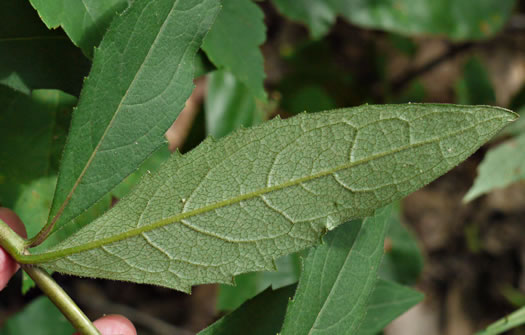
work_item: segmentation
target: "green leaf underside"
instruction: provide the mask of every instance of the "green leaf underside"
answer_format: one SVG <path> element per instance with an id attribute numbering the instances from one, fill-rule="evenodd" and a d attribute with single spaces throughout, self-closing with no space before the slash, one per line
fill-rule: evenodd
<path id="1" fill-rule="evenodd" d="M 80 47 L 86 55 L 91 57 L 93 52 L 93 48 L 98 45 L 111 21 L 118 11 L 121 11 L 126 8 L 128 4 L 128 0 L 108 0 L 102 1 L 84 0 L 80 1 L 60 0 L 51 1 L 43 0 L 30 0 L 31 5 L 37 10 L 39 15 L 48 28 L 52 29 L 62 27 L 74 44 Z"/>
<path id="2" fill-rule="evenodd" d="M 296 285 L 290 285 L 276 290 L 269 288 L 252 299 L 248 300 L 237 309 L 217 321 L 202 331 L 197 334 L 202 335 L 216 335 L 245 334 L 249 328 L 249 334 L 256 335 L 262 335 L 277 334 L 281 327 L 284 317 L 288 300 L 293 296 Z"/>
<path id="3" fill-rule="evenodd" d="M 515 182 L 525 179 L 525 155 L 523 155 L 525 147 L 525 134 L 513 139 L 511 139 L 488 151 L 484 159 L 481 163 L 478 169 L 479 173 L 474 182 L 474 184 L 464 197 L 465 202 L 470 201 L 481 195 L 496 189 L 503 188 Z"/>
<path id="4" fill-rule="evenodd" d="M 87 209 L 128 175 L 158 147 L 165 141 L 163 135 L 182 109 L 193 88 L 193 59 L 219 8 L 219 3 L 214 0 L 194 0 L 182 1 L 170 0 L 150 1 L 138 0 L 120 16 L 114 19 L 100 46 L 95 52 L 93 67 L 85 83 L 79 102 L 78 109 L 74 112 L 69 136 L 64 153 L 49 222 L 60 215 L 55 227 L 55 231 Z"/>
<path id="5" fill-rule="evenodd" d="M 359 335 L 377 335 L 386 326 L 400 315 L 415 305 L 423 300 L 424 295 L 415 290 L 387 280 L 379 279 L 367 303 L 367 313 L 359 329 Z"/>
<path id="6" fill-rule="evenodd" d="M 245 84 L 254 96 L 262 100 L 266 99 L 266 94 L 263 86 L 263 82 L 265 77 L 263 56 L 259 46 L 263 44 L 266 38 L 266 27 L 264 23 L 264 14 L 257 4 L 250 0 L 229 0 L 221 2 L 223 7 L 209 33 L 204 40 L 202 48 L 215 66 L 228 70 L 235 75 L 238 80 Z"/>
<path id="7" fill-rule="evenodd" d="M 307 0 L 296 0 L 292 1 L 280 0 L 272 0 L 278 9 L 285 15 L 294 20 L 305 23 L 309 28 L 313 37 L 318 38 L 328 32 L 337 15 L 341 15 L 354 24 L 360 25 L 368 28 L 379 29 L 410 35 L 419 34 L 445 35 L 454 40 L 477 39 L 489 37 L 501 29 L 510 15 L 516 0 L 493 0 L 471 1 L 442 0 L 440 1 L 426 0 L 415 3 L 411 0 L 381 1 L 356 0 L 352 1 L 344 0 L 327 0 L 323 1 Z"/>
<path id="8" fill-rule="evenodd" d="M 377 279 L 377 271 L 383 255 L 384 238 L 388 229 L 388 220 L 390 216 L 390 206 L 380 210 L 372 217 L 348 223 L 327 234 L 322 245 L 311 250 L 304 262 L 304 266 L 294 298 L 288 306 L 281 334 L 356 334 L 360 325 L 366 314 L 368 299 L 375 286 Z"/>
<path id="9" fill-rule="evenodd" d="M 325 232 L 348 220 L 369 215 L 373 210 L 404 196 L 428 183 L 466 158 L 507 123 L 517 117 L 510 111 L 494 107 L 409 104 L 405 105 L 365 106 L 313 114 L 305 114 L 286 120 L 274 120 L 248 130 L 241 130 L 217 142 L 208 140 L 184 156 L 174 155 L 161 167 L 156 175 L 146 175 L 129 196 L 120 201 L 113 209 L 46 253 L 18 257 L 24 263 L 41 263 L 47 269 L 78 275 L 156 284 L 186 291 L 194 284 L 214 282 L 231 283 L 232 276 L 246 272 L 274 269 L 274 258 L 317 244 Z"/>

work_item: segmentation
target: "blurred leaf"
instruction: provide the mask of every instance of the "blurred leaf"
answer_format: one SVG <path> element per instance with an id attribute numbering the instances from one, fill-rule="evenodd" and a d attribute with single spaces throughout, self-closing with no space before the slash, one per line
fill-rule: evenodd
<path id="1" fill-rule="evenodd" d="M 89 70 L 89 62 L 82 54 L 68 39 L 62 31 L 49 31 L 41 21 L 37 14 L 32 8 L 28 1 L 12 0 L 1 0 L 0 5 L 0 61 L 0 83 L 11 87 L 29 95 L 30 90 L 43 88 L 58 89 L 71 94 L 78 95 L 84 77 Z"/>
<path id="2" fill-rule="evenodd" d="M 509 105 L 509 109 L 514 110 L 525 108 L 525 85 L 523 86 L 522 86 L 520 90 L 513 96 Z"/>
<path id="3" fill-rule="evenodd" d="M 525 156 L 523 153 L 525 150 L 525 133 L 516 138 L 508 140 L 500 145 L 488 151 L 478 168 L 478 175 L 475 180 L 473 185 L 463 199 L 465 203 L 475 198 L 496 188 L 503 188 L 515 182 L 525 179 Z"/>
<path id="4" fill-rule="evenodd" d="M 457 102 L 461 104 L 476 105 L 494 105 L 496 100 L 495 93 L 489 77 L 484 65 L 476 57 L 472 57 L 464 66 L 463 78 L 456 84 L 456 88 Z"/>
<path id="5" fill-rule="evenodd" d="M 412 307 L 423 300 L 424 295 L 416 290 L 398 284 L 394 282 L 379 279 L 368 301 L 367 308 L 367 314 L 360 327 L 358 333 L 360 335 L 376 335 L 386 326 L 392 321 Z"/>
<path id="6" fill-rule="evenodd" d="M 102 1 L 90 0 L 75 1 L 67 0 L 30 0 L 31 4 L 37 11 L 42 20 L 49 29 L 55 29 L 61 26 L 74 44 L 81 48 L 86 55 L 91 58 L 93 54 L 93 48 L 99 44 L 111 21 L 117 14 L 128 6 L 128 0 L 106 0 Z"/>
<path id="7" fill-rule="evenodd" d="M 228 72 L 223 70 L 218 70 L 208 75 L 207 92 L 205 100 L 206 125 L 207 133 L 217 139 L 224 136 L 241 127 L 249 127 L 261 123 L 263 119 L 261 111 L 257 109 L 254 97 L 244 84 L 237 80 L 235 76 Z"/>
<path id="8" fill-rule="evenodd" d="M 334 104 L 331 108 L 342 106 L 362 104 L 364 96 L 369 93 L 366 85 L 361 84 L 357 85 L 352 73 L 337 61 L 337 54 L 327 39 L 313 42 L 309 41 L 294 47 L 287 51 L 288 54 L 284 56 L 285 60 L 286 72 L 284 77 L 278 84 L 278 91 L 282 95 L 281 102 L 282 108 L 289 113 L 308 111 L 316 111 L 319 107 Z M 309 97 L 307 101 L 309 105 L 299 99 L 304 98 L 309 91 L 321 98 L 321 102 L 315 101 Z"/>
<path id="9" fill-rule="evenodd" d="M 250 0 L 228 0 L 222 2 L 222 8 L 215 22 L 205 38 L 202 48 L 218 69 L 226 69 L 248 88 L 255 97 L 262 100 L 266 100 L 266 93 L 263 86 L 263 82 L 265 77 L 263 57 L 259 48 L 266 38 L 266 27 L 263 20 L 264 14 L 257 4 Z"/>
<path id="10" fill-rule="evenodd" d="M 414 80 L 397 95 L 393 96 L 388 96 L 386 100 L 390 103 L 412 103 L 416 102 L 416 103 L 425 101 L 426 91 L 424 85 L 418 80 Z"/>
<path id="11" fill-rule="evenodd" d="M 502 136 L 518 136 L 522 134 L 525 134 L 525 107 L 521 109 L 516 112 L 521 116 L 516 121 L 508 125 L 507 127 L 503 128 L 499 135 Z"/>
<path id="12" fill-rule="evenodd" d="M 309 27 L 311 35 L 315 40 L 324 36 L 335 22 L 336 16 L 334 9 L 328 1 L 310 0 L 273 0 L 273 3 L 280 12 L 292 20 L 304 23 Z"/>
<path id="13" fill-rule="evenodd" d="M 76 102 L 76 98 L 56 90 L 36 90 L 29 96 L 0 85 L 0 104 L 6 107 L 0 115 L 0 132 L 2 139 L 0 146 L 0 202 L 5 206 L 14 209 L 25 224 L 28 232 L 38 231 L 46 221 L 50 203 L 54 188 L 56 171 L 56 152 L 60 151 L 63 146 L 65 135 L 65 131 L 57 120 L 61 114 L 69 115 Z"/>
<path id="14" fill-rule="evenodd" d="M 214 0 L 190 0 L 183 2 L 173 0 L 135 1 L 122 15 L 116 16 L 100 45 L 96 50 L 90 75 L 85 82 L 79 102 L 72 119 L 70 133 L 65 147 L 55 194 L 48 221 L 48 227 L 53 227 L 53 233 L 65 225 L 72 225 L 72 221 L 117 185 L 132 172 L 165 141 L 163 136 L 182 109 L 193 88 L 193 60 L 204 36 L 209 29 L 219 9 L 219 3 Z"/>
<path id="15" fill-rule="evenodd" d="M 417 46 L 411 38 L 401 35 L 394 33 L 392 33 L 388 35 L 388 37 L 390 42 L 395 48 L 408 56 L 414 56 L 417 50 Z"/>
<path id="16" fill-rule="evenodd" d="M 243 274 L 235 277 L 235 286 L 220 284 L 217 302 L 217 309 L 223 311 L 230 311 L 236 309 L 247 300 L 253 297 L 268 287 L 272 287 L 273 290 L 296 283 L 298 281 L 300 273 L 300 261 L 297 253 L 280 257 L 276 262 L 277 271 L 273 272 L 267 271 Z"/>
<path id="17" fill-rule="evenodd" d="M 390 215 L 390 207 L 376 211 L 375 215 L 359 221 L 353 221 L 343 225 L 326 235 L 323 240 L 323 244 L 311 250 L 304 262 L 304 268 L 293 300 L 289 302 L 282 330 L 282 335 L 293 334 L 319 334 L 328 332 L 332 334 L 356 334 L 360 325 L 366 314 L 369 297 L 377 282 L 377 271 L 383 255 L 383 245 Z"/>
<path id="18" fill-rule="evenodd" d="M 222 335 L 241 334 L 262 335 L 277 334 L 281 328 L 286 308 L 286 304 L 293 295 L 295 290 L 295 285 L 290 285 L 274 291 L 270 287 L 252 299 L 247 301 L 234 311 L 220 319 L 210 326 L 199 333 L 199 335 Z"/>
<path id="19" fill-rule="evenodd" d="M 424 260 L 418 245 L 416 237 L 401 221 L 400 205 L 398 201 L 392 207 L 392 214 L 389 220 L 389 228 L 385 242 L 385 246 L 386 252 L 379 271 L 382 278 L 392 280 L 399 283 L 407 285 L 411 285 L 415 284 L 423 268 Z"/>
<path id="20" fill-rule="evenodd" d="M 488 327 L 483 331 L 476 333 L 476 335 L 495 335 L 500 334 L 509 330 L 525 324 L 525 307 L 523 307 L 508 315 L 494 323 Z"/>
<path id="21" fill-rule="evenodd" d="M 47 297 L 41 296 L 33 301 L 20 312 L 8 319 L 1 330 L 0 335 L 23 335 L 27 334 L 36 335 L 71 335 L 75 330 L 62 314 Z"/>
<path id="22" fill-rule="evenodd" d="M 288 112 L 292 114 L 296 114 L 304 112 L 318 112 L 323 110 L 327 110 L 335 108 L 336 104 L 334 100 L 325 89 L 318 85 L 312 85 L 314 84 L 301 87 L 298 88 L 290 98 L 283 102 L 283 107 Z"/>
<path id="23" fill-rule="evenodd" d="M 417 1 L 409 0 L 386 0 L 380 1 L 358 0 L 326 0 L 322 1 L 308 0 L 296 0 L 292 1 L 280 0 L 272 0 L 281 12 L 292 19 L 305 23 L 309 28 L 313 37 L 318 38 L 327 32 L 337 14 L 341 15 L 354 24 L 373 29 L 379 29 L 394 32 L 405 35 L 418 35 L 422 34 L 445 35 L 454 40 L 480 39 L 492 36 L 504 26 L 515 4 L 515 0 L 466 0 L 462 1 L 452 0 L 421 0 Z"/>

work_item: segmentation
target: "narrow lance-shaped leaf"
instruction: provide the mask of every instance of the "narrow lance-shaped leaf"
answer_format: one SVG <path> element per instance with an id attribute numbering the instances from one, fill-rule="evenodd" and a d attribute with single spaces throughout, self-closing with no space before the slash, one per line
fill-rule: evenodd
<path id="1" fill-rule="evenodd" d="M 239 308 L 223 317 L 202 331 L 197 335 L 220 335 L 241 334 L 246 333 L 249 328 L 250 335 L 264 335 L 277 334 L 281 328 L 285 313 L 288 300 L 293 296 L 296 285 L 289 285 L 273 291 L 272 288 L 268 288 L 253 298 L 243 303 Z"/>
<path id="2" fill-rule="evenodd" d="M 323 245 L 311 250 L 304 262 L 304 266 L 294 298 L 288 305 L 281 334 L 356 334 L 367 312 L 367 303 L 370 295 L 376 285 L 377 277 L 377 270 L 381 262 L 384 246 L 384 238 L 388 229 L 388 224 L 390 216 L 390 206 L 377 211 L 374 216 L 348 223 L 326 235 Z"/>
<path id="3" fill-rule="evenodd" d="M 183 157 L 172 157 L 155 175 L 146 175 L 130 195 L 119 202 L 113 209 L 66 240 L 43 254 L 17 257 L 23 263 L 39 263 L 47 269 L 84 276 L 108 278 L 161 285 L 185 291 L 195 284 L 217 282 L 229 283 L 234 275 L 246 272 L 274 269 L 274 258 L 317 244 L 324 233 L 353 218 L 369 216 L 374 210 L 408 194 L 436 178 L 466 158 L 507 123 L 515 119 L 517 115 L 505 109 L 484 106 L 432 105 L 409 104 L 405 105 L 365 106 L 312 114 L 304 114 L 284 121 L 274 120 L 248 130 L 241 130 L 216 142 L 208 140 Z"/>
<path id="4" fill-rule="evenodd" d="M 92 70 L 85 82 L 78 107 L 73 116 L 69 138 L 65 149 L 50 217 L 50 223 L 60 217 L 55 228 L 59 228 L 77 216 L 99 199 L 128 175 L 164 141 L 163 134 L 180 112 L 193 87 L 193 59 L 220 6 L 217 0 L 164 0 L 154 1 L 138 0 L 120 16 L 116 17 L 95 55 Z"/>

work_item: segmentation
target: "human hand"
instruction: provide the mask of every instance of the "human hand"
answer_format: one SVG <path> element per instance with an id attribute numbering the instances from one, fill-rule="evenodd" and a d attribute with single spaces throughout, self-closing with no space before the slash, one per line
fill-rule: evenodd
<path id="1" fill-rule="evenodd" d="M 136 331 L 132 323 L 126 318 L 120 315 L 107 315 L 93 322 L 96 328 L 100 331 L 102 335 L 137 335 Z M 16 272 L 19 268 L 19 266 L 7 252 L 2 248 L 0 248 L 0 290 L 4 289 L 10 279 Z M 6 208 L 0 208 L 0 219 L 10 226 L 12 230 L 26 239 L 27 235 L 24 225 L 18 216 L 12 211 Z"/>

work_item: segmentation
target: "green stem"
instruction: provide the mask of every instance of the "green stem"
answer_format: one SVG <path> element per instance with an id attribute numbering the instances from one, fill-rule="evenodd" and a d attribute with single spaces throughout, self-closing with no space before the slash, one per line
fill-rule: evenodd
<path id="1" fill-rule="evenodd" d="M 53 279 L 48 273 L 41 268 L 29 265 L 22 265 L 23 270 L 30 276 L 37 285 L 49 298 L 58 308 L 76 329 L 83 335 L 100 335 L 100 333 L 91 322 L 89 319 L 61 287 Z"/>
<path id="2" fill-rule="evenodd" d="M 11 256 L 16 259 L 18 255 L 22 255 L 24 253 L 26 244 L 26 240 L 21 237 L 10 228 L 5 222 L 0 219 L 0 246 L 4 248 Z"/>

